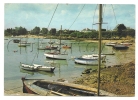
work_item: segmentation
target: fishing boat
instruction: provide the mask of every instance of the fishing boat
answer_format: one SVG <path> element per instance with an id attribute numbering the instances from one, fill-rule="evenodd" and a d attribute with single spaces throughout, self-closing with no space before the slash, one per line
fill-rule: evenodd
<path id="1" fill-rule="evenodd" d="M 25 64 L 21 64 L 21 68 L 25 70 L 34 71 L 38 70 L 37 69 L 37 67 Z"/>
<path id="2" fill-rule="evenodd" d="M 129 48 L 129 46 L 127 45 L 121 44 L 117 44 L 113 46 L 114 49 L 119 50 L 125 50 Z"/>
<path id="3" fill-rule="evenodd" d="M 53 72 L 55 69 L 55 67 L 45 66 L 40 65 L 36 64 L 33 64 L 34 67 L 37 67 L 37 70 L 40 71 L 44 71 Z"/>
<path id="4" fill-rule="evenodd" d="M 23 86 L 23 93 L 27 93 L 36 94 L 44 96 L 94 96 L 96 95 L 97 89 L 95 88 L 93 88 L 81 85 L 70 83 L 63 81 L 53 81 L 41 79 L 25 79 L 24 77 L 20 80 L 22 80 Z"/>

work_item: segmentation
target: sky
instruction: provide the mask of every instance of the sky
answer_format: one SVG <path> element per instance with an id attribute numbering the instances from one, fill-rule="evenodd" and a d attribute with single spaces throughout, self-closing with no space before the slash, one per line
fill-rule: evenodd
<path id="1" fill-rule="evenodd" d="M 82 30 L 85 28 L 93 29 L 98 30 L 98 24 L 96 25 L 92 25 L 98 22 L 99 8 L 97 4 L 91 3 L 92 4 L 88 3 L 5 3 L 4 6 L 4 29 L 11 28 L 20 27 L 20 26 L 25 28 L 29 31 L 36 27 L 36 26 L 41 28 L 49 28 L 47 29 L 56 28 L 58 31 L 61 27 L 62 24 L 62 29 L 77 30 L 81 31 Z M 134 4 L 104 4 L 103 7 L 103 22 L 107 24 L 102 24 L 102 28 L 107 29 L 114 29 L 117 24 L 123 24 L 127 27 L 129 27 L 135 29 L 135 19 L 136 15 L 135 12 L 136 5 Z"/>

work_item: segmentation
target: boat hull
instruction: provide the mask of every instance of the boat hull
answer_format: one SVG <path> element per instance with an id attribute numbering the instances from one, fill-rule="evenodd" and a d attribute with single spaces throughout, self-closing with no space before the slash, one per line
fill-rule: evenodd
<path id="1" fill-rule="evenodd" d="M 50 53 L 45 53 L 44 56 L 45 54 L 46 58 L 55 59 L 62 60 L 66 60 L 68 56 L 68 54 L 62 54 Z"/>
<path id="2" fill-rule="evenodd" d="M 85 65 L 98 65 L 98 59 L 88 59 L 78 58 L 73 59 L 75 60 L 75 63 Z"/>
<path id="3" fill-rule="evenodd" d="M 37 67 L 38 72 L 39 71 L 43 71 L 54 72 L 55 68 L 56 67 L 49 67 L 36 64 L 32 64 L 36 67 Z"/>
<path id="4" fill-rule="evenodd" d="M 97 91 L 97 89 L 96 88 L 92 88 L 76 84 L 66 82 L 62 81 L 64 82 L 60 81 L 51 81 L 40 79 L 28 79 L 22 78 L 23 86 L 23 88 L 24 92 L 33 93 L 40 95 L 48 95 L 63 96 L 95 96 Z"/>

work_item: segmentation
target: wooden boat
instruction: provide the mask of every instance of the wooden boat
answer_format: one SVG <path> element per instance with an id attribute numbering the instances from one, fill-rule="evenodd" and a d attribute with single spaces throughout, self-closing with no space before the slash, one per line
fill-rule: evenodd
<path id="1" fill-rule="evenodd" d="M 130 46 L 121 44 L 117 44 L 113 46 L 114 49 L 119 50 L 124 50 L 130 48 L 128 47 Z"/>
<path id="2" fill-rule="evenodd" d="M 49 67 L 51 66 L 47 67 L 49 66 L 44 66 L 36 64 L 33 64 L 34 67 L 37 67 L 37 70 L 40 71 L 44 71 L 53 72 L 55 69 L 55 67 Z"/>
<path id="3" fill-rule="evenodd" d="M 27 93 L 36 94 L 44 96 L 48 95 L 49 96 L 95 96 L 97 91 L 97 89 L 95 88 L 93 88 L 81 85 L 65 82 L 63 81 L 64 82 L 58 81 L 50 81 L 42 79 L 25 79 L 23 76 L 22 80 L 23 86 L 23 93 Z"/>
<path id="4" fill-rule="evenodd" d="M 25 64 L 21 64 L 21 68 L 25 70 L 34 71 L 38 70 L 37 69 L 37 67 Z"/>

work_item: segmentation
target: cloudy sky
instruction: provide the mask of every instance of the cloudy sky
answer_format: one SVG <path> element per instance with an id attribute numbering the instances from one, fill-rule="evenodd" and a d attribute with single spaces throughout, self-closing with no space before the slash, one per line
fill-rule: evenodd
<path id="1" fill-rule="evenodd" d="M 95 29 L 97 30 L 98 29 L 98 25 L 93 25 L 93 24 L 98 22 L 98 5 L 96 4 L 82 3 L 80 4 L 74 3 L 29 3 L 5 3 L 4 6 L 4 29 L 11 28 L 20 27 L 18 26 L 25 27 L 28 31 L 31 30 L 37 26 L 41 28 L 45 27 L 46 28 L 56 28 L 57 30 L 60 29 L 60 28 L 62 24 L 62 29 L 79 30 L 81 30 L 85 28 Z M 118 24 L 123 24 L 127 27 L 129 27 L 135 29 L 135 11 L 136 5 L 132 4 L 104 4 L 103 7 L 103 22 L 108 23 L 101 26 L 106 29 L 112 29 Z"/>

